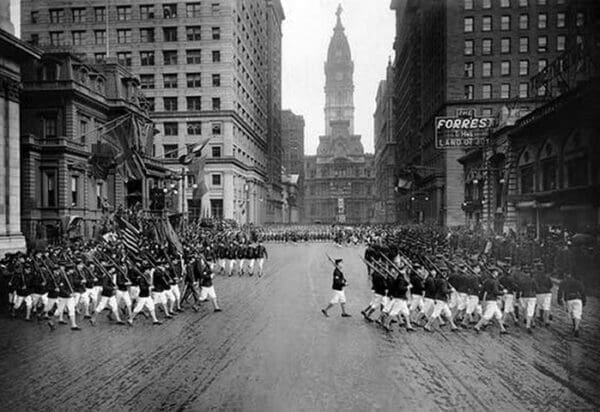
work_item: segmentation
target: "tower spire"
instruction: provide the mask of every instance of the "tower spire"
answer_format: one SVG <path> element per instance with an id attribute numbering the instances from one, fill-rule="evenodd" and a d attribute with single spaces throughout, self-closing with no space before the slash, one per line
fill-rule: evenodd
<path id="1" fill-rule="evenodd" d="M 343 31 L 343 26 L 341 22 L 341 15 L 343 11 L 343 9 L 341 3 L 340 3 L 336 11 L 337 21 L 335 29 L 342 29 Z"/>

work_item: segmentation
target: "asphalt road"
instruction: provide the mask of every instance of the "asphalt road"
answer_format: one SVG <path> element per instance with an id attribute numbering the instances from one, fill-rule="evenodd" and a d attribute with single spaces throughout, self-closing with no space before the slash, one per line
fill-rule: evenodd
<path id="1" fill-rule="evenodd" d="M 477 336 L 473 331 L 425 333 L 422 329 L 412 334 L 396 329 L 389 334 L 363 320 L 359 313 L 371 296 L 360 259 L 361 248 L 339 248 L 330 244 L 292 245 L 270 244 L 265 277 L 216 278 L 215 286 L 224 312 L 215 314 L 207 303 L 198 314 L 190 310 L 159 327 L 140 317 L 133 328 L 111 324 L 103 315 L 95 329 L 82 321 L 83 332 L 72 332 L 65 326 L 52 333 L 45 324 L 0 318 L 0 405 L 4 411 L 37 410 L 145 410 L 307 411 L 432 410 L 600 410 L 600 328 L 598 300 L 594 299 L 584 308 L 583 334 L 577 339 L 571 337 L 565 313 L 556 307 L 551 328 L 537 328 L 532 336 L 512 327 L 508 336 L 500 336 L 495 326 Z M 340 318 L 339 308 L 332 309 L 327 319 L 319 311 L 331 297 L 331 268 L 324 253 L 345 259 L 350 318 Z"/>

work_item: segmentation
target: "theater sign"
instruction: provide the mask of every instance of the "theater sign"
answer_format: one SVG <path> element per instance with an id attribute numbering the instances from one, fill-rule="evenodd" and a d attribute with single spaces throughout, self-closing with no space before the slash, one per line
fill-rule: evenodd
<path id="1" fill-rule="evenodd" d="M 488 144 L 490 129 L 495 125 L 495 119 L 491 117 L 457 117 L 448 116 L 444 117 L 435 117 L 435 146 L 437 149 L 466 148 L 480 147 Z"/>

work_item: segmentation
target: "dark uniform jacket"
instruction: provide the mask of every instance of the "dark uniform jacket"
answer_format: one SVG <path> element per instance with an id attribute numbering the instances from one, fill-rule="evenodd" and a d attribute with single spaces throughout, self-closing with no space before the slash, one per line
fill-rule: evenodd
<path id="1" fill-rule="evenodd" d="M 342 272 L 337 268 L 336 267 L 333 273 L 333 280 L 332 289 L 335 290 L 342 291 L 344 286 L 346 285 L 346 281 Z"/>
<path id="2" fill-rule="evenodd" d="M 584 305 L 586 301 L 585 289 L 583 285 L 579 280 L 572 278 L 567 278 L 561 282 L 559 288 L 558 297 L 558 301 L 560 302 L 578 299 L 581 299 Z"/>

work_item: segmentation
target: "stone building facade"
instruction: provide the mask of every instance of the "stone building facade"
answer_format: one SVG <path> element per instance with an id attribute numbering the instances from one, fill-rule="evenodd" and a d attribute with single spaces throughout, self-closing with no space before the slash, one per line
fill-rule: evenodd
<path id="1" fill-rule="evenodd" d="M 23 84 L 21 116 L 22 222 L 24 232 L 29 242 L 40 240 L 52 241 L 64 235 L 68 222 L 80 217 L 79 223 L 70 234 L 74 236 L 90 237 L 96 234 L 104 208 L 131 207 L 138 203 L 145 210 L 149 209 L 149 192 L 156 186 L 162 188 L 168 172 L 159 161 L 146 154 L 143 159 L 147 173 L 142 179 L 126 179 L 116 171 L 111 161 L 94 168 L 95 160 L 103 160 L 102 152 L 106 142 L 100 138 L 123 118 L 131 118 L 144 123 L 151 123 L 143 105 L 138 80 L 114 59 L 91 65 L 68 53 L 44 53 L 39 61 L 32 62 L 23 66 Z M 123 121 L 123 129 L 115 128 L 114 133 L 125 132 L 128 124 Z"/>
<path id="2" fill-rule="evenodd" d="M 337 22 L 329 46 L 325 66 L 326 84 L 325 88 L 326 98 L 325 112 L 326 134 L 320 138 L 316 156 L 305 156 L 304 215 L 304 221 L 309 222 L 351 224 L 365 224 L 373 221 L 375 203 L 373 199 L 375 193 L 373 167 L 373 155 L 365 154 L 360 135 L 353 134 L 354 117 L 353 94 L 354 89 L 353 76 L 354 66 L 349 45 L 341 20 L 341 7 L 337 13 Z"/>
<path id="3" fill-rule="evenodd" d="M 149 2 L 144 0 L 133 0 L 121 3 L 107 2 L 92 2 L 88 0 L 22 0 L 22 38 L 40 46 L 71 50 L 85 57 L 88 62 L 103 61 L 108 56 L 115 57 L 138 77 L 150 103 L 151 117 L 161 132 L 156 138 L 155 155 L 166 159 L 174 173 L 183 173 L 176 157 L 186 153 L 190 147 L 206 138 L 211 138 L 203 153 L 206 157 L 206 183 L 208 191 L 202 199 L 202 215 L 236 220 L 241 223 L 258 223 L 281 219 L 280 113 L 281 109 L 281 25 L 284 15 L 279 0 L 238 0 Z M 186 191 L 182 211 L 187 213 L 195 183 L 194 178 L 184 169 Z"/>
<path id="4" fill-rule="evenodd" d="M 29 61 L 40 58 L 41 52 L 16 38 L 14 34 L 14 28 L 10 20 L 9 2 L 2 2 L 0 6 L 0 259 L 6 253 L 11 253 L 25 250 L 26 244 L 21 225 L 21 212 L 23 208 L 21 201 L 21 173 L 20 162 L 21 154 L 19 140 L 20 132 L 21 76 L 21 67 Z"/>

